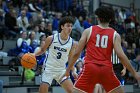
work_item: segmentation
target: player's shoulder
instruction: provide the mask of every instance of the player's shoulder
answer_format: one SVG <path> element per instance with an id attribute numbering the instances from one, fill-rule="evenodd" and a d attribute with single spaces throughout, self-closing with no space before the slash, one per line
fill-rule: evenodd
<path id="1" fill-rule="evenodd" d="M 76 48 L 78 45 L 78 41 L 73 40 L 72 48 Z"/>
<path id="2" fill-rule="evenodd" d="M 47 37 L 45 41 L 45 42 L 50 43 L 53 41 L 54 37 L 55 36 L 51 35 Z"/>
<path id="3" fill-rule="evenodd" d="M 73 45 L 78 45 L 78 41 L 73 41 Z"/>
<path id="4" fill-rule="evenodd" d="M 85 29 L 83 33 L 81 34 L 85 35 L 89 33 L 90 33 L 91 29 L 92 31 L 92 26 L 90 27 Z"/>
<path id="5" fill-rule="evenodd" d="M 121 36 L 116 32 L 115 31 L 115 35 L 117 38 L 121 38 Z"/>
<path id="6" fill-rule="evenodd" d="M 121 37 L 116 31 L 115 33 L 115 39 L 113 39 L 117 42 L 120 41 L 121 41 Z M 117 40 L 118 41 L 116 41 L 116 40 Z"/>

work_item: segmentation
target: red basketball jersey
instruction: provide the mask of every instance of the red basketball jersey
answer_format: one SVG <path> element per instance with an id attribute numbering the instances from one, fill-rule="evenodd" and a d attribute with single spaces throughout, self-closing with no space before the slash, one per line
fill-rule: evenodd
<path id="1" fill-rule="evenodd" d="M 96 64 L 103 65 L 112 66 L 111 60 L 111 56 L 113 48 L 113 42 L 115 34 L 116 31 L 114 29 L 107 27 L 109 28 L 103 28 L 97 25 L 98 26 L 92 26 L 92 28 L 90 36 L 88 42 L 87 40 L 86 52 L 85 59 L 85 63 L 89 63 L 91 62 Z"/>

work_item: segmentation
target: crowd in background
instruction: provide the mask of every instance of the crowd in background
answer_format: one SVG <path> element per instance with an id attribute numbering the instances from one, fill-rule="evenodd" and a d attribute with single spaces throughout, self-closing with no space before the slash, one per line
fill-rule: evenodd
<path id="1" fill-rule="evenodd" d="M 80 39 L 81 35 L 84 30 L 85 29 L 93 25 L 97 24 L 96 22 L 95 15 L 86 10 L 81 2 L 80 1 L 82 0 L 0 0 L 0 34 L 1 38 L 6 39 L 16 40 L 17 38 L 17 44 L 15 48 L 5 52 L 9 53 L 8 54 L 8 56 L 17 56 L 21 54 L 22 53 L 26 53 L 30 52 L 33 53 L 37 51 L 38 49 L 44 45 L 45 38 L 53 34 L 60 32 L 58 27 L 61 17 L 69 15 L 74 17 L 75 21 L 71 35 L 72 38 L 77 41 Z M 140 62 L 140 25 L 136 17 L 135 10 L 134 12 L 133 8 L 127 9 L 120 7 L 121 8 L 116 8 L 114 9 L 115 13 L 115 17 L 113 21 L 110 22 L 110 26 L 114 28 L 121 35 L 122 43 L 122 47 L 125 53 L 131 61 L 132 64 L 138 72 L 139 68 Z M 84 49 L 76 65 L 77 70 L 78 74 L 81 69 L 82 65 L 80 62 L 83 61 L 84 53 Z M 37 58 L 40 65 L 42 65 L 44 60 L 45 54 Z"/>

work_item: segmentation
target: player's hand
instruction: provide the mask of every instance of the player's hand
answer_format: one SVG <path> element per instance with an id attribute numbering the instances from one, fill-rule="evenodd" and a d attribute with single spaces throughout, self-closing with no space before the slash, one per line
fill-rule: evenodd
<path id="1" fill-rule="evenodd" d="M 64 74 L 61 78 L 62 79 L 65 77 L 69 77 L 70 76 L 70 72 L 66 70 Z"/>
<path id="2" fill-rule="evenodd" d="M 121 76 L 124 76 L 126 73 L 126 69 L 123 69 L 121 72 Z"/>
<path id="3" fill-rule="evenodd" d="M 77 80 L 78 76 L 78 75 L 75 71 L 73 72 L 72 73 L 73 78 L 74 76 L 74 80 Z"/>
<path id="4" fill-rule="evenodd" d="M 29 53 L 34 56 L 35 56 L 35 53 Z"/>
<path id="5" fill-rule="evenodd" d="M 70 76 L 70 72 L 66 70 L 66 71 L 62 77 L 60 78 L 60 82 L 62 82 L 62 81 Z"/>

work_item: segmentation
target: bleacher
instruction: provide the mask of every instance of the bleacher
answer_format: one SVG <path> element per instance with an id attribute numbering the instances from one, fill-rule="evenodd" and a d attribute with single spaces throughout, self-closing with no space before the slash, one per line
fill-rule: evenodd
<path id="1" fill-rule="evenodd" d="M 15 66 L 13 67 L 17 70 L 16 71 L 12 71 L 9 69 L 9 65 L 8 65 L 10 60 L 15 57 L 11 57 L 7 56 L 8 57 L 0 57 L 0 80 L 3 80 L 4 86 L 4 88 L 3 93 L 16 93 L 16 91 L 20 91 L 22 93 L 34 93 L 36 92 L 31 90 L 33 89 L 34 90 L 36 89 L 38 92 L 39 82 L 38 84 L 39 78 L 40 77 L 36 75 L 34 80 L 32 81 L 25 81 L 25 79 L 23 85 L 22 82 L 22 69 L 24 69 L 20 66 Z M 10 49 L 15 48 L 16 46 L 16 40 L 4 40 L 4 48 L 0 51 L 6 52 Z M 28 92 L 29 91 L 31 92 Z"/>
<path id="2" fill-rule="evenodd" d="M 15 71 L 13 71 L 9 70 L 9 65 L 8 65 L 10 60 L 13 58 L 16 58 L 14 57 L 6 56 L 8 57 L 0 57 L 0 80 L 3 80 L 4 86 L 3 85 L 4 89 L 3 87 L 3 93 L 17 93 L 17 91 L 20 91 L 20 93 L 38 93 L 40 81 L 40 76 L 37 74 L 36 74 L 34 79 L 31 81 L 27 81 L 24 79 L 23 83 L 22 80 L 22 74 L 23 68 L 20 66 L 15 66 L 13 67 L 17 70 Z M 16 46 L 16 40 L 4 40 L 4 48 L 0 51 L 6 52 L 10 49 L 15 48 Z M 51 91 L 55 91 L 53 93 L 56 93 L 56 91 L 62 91 L 64 92 L 64 90 L 62 90 L 62 88 L 60 88 L 56 82 L 57 81 L 53 81 L 52 86 L 58 86 L 58 88 L 54 87 L 55 88 L 50 88 L 49 91 L 49 93 L 52 93 Z M 61 93 L 62 93 L 62 92 L 58 92 Z M 58 89 L 59 87 L 60 89 Z"/>

